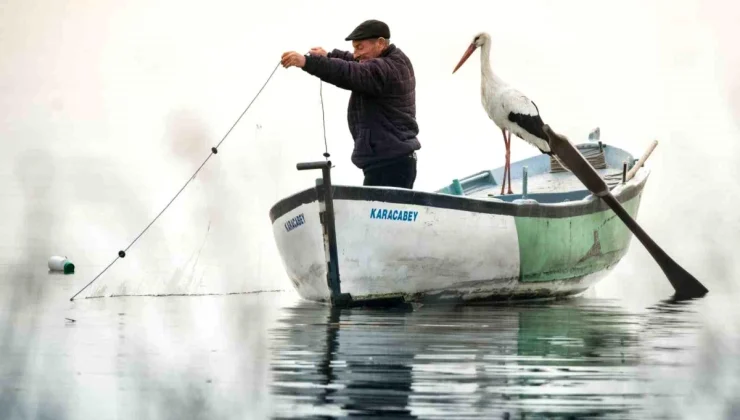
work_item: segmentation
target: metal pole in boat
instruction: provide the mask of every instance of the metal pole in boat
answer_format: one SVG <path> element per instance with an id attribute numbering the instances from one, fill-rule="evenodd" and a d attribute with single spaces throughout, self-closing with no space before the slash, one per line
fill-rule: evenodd
<path id="1" fill-rule="evenodd" d="M 331 303 L 333 307 L 344 306 L 349 306 L 352 300 L 350 294 L 341 294 L 341 286 L 339 273 L 337 243 L 336 236 L 332 188 L 330 170 L 331 172 L 331 160 L 314 162 L 298 163 L 296 169 L 301 170 L 322 169 L 321 190 L 323 197 L 319 196 L 319 201 L 324 203 L 325 210 L 320 213 L 320 217 L 323 227 L 324 235 L 328 243 L 327 280 L 327 284 L 331 291 Z"/>
<path id="2" fill-rule="evenodd" d="M 627 166 L 627 162 L 623 160 L 622 182 L 623 184 L 626 183 Z"/>
<path id="3" fill-rule="evenodd" d="M 331 290 L 333 297 L 341 295 L 341 288 L 339 278 L 339 272 L 337 258 L 338 258 L 333 202 L 332 186 L 330 172 L 331 163 L 328 160 L 327 163 L 322 169 L 323 182 L 322 189 L 324 193 L 325 211 L 325 223 L 329 245 L 328 283 Z"/>
<path id="4" fill-rule="evenodd" d="M 522 199 L 526 199 L 527 193 L 528 174 L 528 170 L 527 166 L 523 166 L 523 174 Z"/>

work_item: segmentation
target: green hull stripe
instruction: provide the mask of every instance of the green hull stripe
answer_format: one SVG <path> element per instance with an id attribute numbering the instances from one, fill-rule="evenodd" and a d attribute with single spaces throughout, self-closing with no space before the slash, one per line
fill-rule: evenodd
<path id="1" fill-rule="evenodd" d="M 520 263 L 520 282 L 540 282 L 571 278 L 599 271 L 617 262 L 627 251 L 632 234 L 611 209 L 586 215 L 562 218 L 547 218 L 515 217 L 515 221 L 519 243 Z M 639 206 L 641 194 L 622 204 L 631 216 L 635 219 Z"/>

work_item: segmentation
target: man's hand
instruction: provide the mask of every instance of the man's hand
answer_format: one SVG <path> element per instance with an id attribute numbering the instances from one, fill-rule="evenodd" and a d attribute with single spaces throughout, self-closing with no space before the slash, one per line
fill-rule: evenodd
<path id="1" fill-rule="evenodd" d="M 300 68 L 304 67 L 306 61 L 305 56 L 295 51 L 289 52 L 284 52 L 281 58 L 281 63 L 283 67 L 288 68 L 292 66 L 295 66 Z"/>
<path id="2" fill-rule="evenodd" d="M 327 53 L 323 48 L 319 47 L 315 47 L 310 50 L 310 54 L 312 55 L 325 56 L 326 58 L 327 54 Z"/>

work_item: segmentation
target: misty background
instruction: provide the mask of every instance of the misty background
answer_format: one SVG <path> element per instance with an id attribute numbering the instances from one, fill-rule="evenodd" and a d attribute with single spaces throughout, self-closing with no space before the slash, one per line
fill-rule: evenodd
<path id="1" fill-rule="evenodd" d="M 9 271 L 22 265 L 43 266 L 51 255 L 67 255 L 78 267 L 73 281 L 81 287 L 101 271 L 158 214 L 217 144 L 269 76 L 285 50 L 305 51 L 314 46 L 351 49 L 344 38 L 360 21 L 373 17 L 388 22 L 394 43 L 411 57 L 417 76 L 417 112 L 421 143 L 416 190 L 436 190 L 458 177 L 504 164 L 504 150 L 500 132 L 489 120 L 480 103 L 479 52 L 454 76 L 450 72 L 477 31 L 492 34 L 492 69 L 537 102 L 545 121 L 577 143 L 585 141 L 591 129 L 601 127 L 602 141 L 629 150 L 638 158 L 654 138 L 661 142 L 648 162 L 652 170 L 638 219 L 655 240 L 713 291 L 733 289 L 738 267 L 732 260 L 740 228 L 736 211 L 740 54 L 733 43 L 740 6 L 724 2 L 588 2 L 584 1 L 460 2 L 421 11 L 417 2 L 378 2 L 367 8 L 326 1 L 265 3 L 225 1 L 161 2 L 7 1 L 0 3 L 0 177 L 2 181 L 0 213 L 0 264 Z M 322 159 L 324 150 L 318 80 L 300 70 L 279 68 L 256 102 L 195 179 L 144 236 L 87 291 L 98 295 L 225 293 L 280 289 L 292 290 L 279 261 L 267 212 L 275 201 L 313 184 L 319 173 L 295 171 L 296 162 Z M 353 143 L 346 124 L 347 91 L 323 84 L 327 131 L 336 184 L 362 184 L 362 173 L 349 162 Z M 668 294 L 670 286 L 639 242 L 633 241 L 631 251 L 596 291 L 628 297 L 637 288 Z M 512 160 L 533 156 L 537 151 L 518 140 L 512 146 Z"/>
<path id="2" fill-rule="evenodd" d="M 715 1 L 590 2 L 584 1 L 459 1 L 432 6 L 428 3 L 379 1 L 352 5 L 341 1 L 281 2 L 131 0 L 127 2 L 0 0 L 0 308 L 1 376 L 17 389 L 0 393 L 0 414 L 19 400 L 39 417 L 62 418 L 68 403 L 76 414 L 121 413 L 144 400 L 143 413 L 180 404 L 172 415 L 271 406 L 265 327 L 276 319 L 275 306 L 295 298 L 275 247 L 268 211 L 277 200 L 313 185 L 317 172 L 297 172 L 296 162 L 324 159 L 319 80 L 298 69 L 278 69 L 256 102 L 189 186 L 132 248 L 74 303 L 67 300 L 106 267 L 166 205 L 218 143 L 270 75 L 285 50 L 307 51 L 312 47 L 351 49 L 344 38 L 361 20 L 382 19 L 391 26 L 391 40 L 411 58 L 416 74 L 420 149 L 416 190 L 433 191 L 458 178 L 505 163 L 502 136 L 480 105 L 479 51 L 455 74 L 450 74 L 477 31 L 491 33 L 493 71 L 536 101 L 544 120 L 575 143 L 585 142 L 591 129 L 601 127 L 601 140 L 640 156 L 654 138 L 660 142 L 647 163 L 651 170 L 637 220 L 668 253 L 709 288 L 712 301 L 684 322 L 704 328 L 689 348 L 700 350 L 681 357 L 691 367 L 674 381 L 668 364 L 659 386 L 695 390 L 700 400 L 677 399 L 661 406 L 713 418 L 708 408 L 720 399 L 732 400 L 739 386 L 735 359 L 740 328 L 733 314 L 739 268 L 733 257 L 740 241 L 738 145 L 740 113 L 739 3 Z M 638 240 L 633 240 L 630 251 L 611 275 L 586 293 L 588 297 L 621 299 L 619 304 L 640 311 L 673 293 L 670 284 Z M 327 134 L 335 184 L 361 185 L 363 173 L 351 164 L 352 140 L 345 121 L 349 92 L 323 84 Z M 239 293 L 284 290 L 257 300 L 248 297 L 80 300 L 82 296 Z M 48 275 L 47 261 L 51 255 L 67 255 L 77 266 L 73 276 Z M 512 161 L 535 155 L 537 151 L 518 139 L 512 142 Z M 679 329 L 649 344 L 656 350 L 680 336 Z M 73 318 L 87 329 L 65 329 L 63 317 Z M 89 398 L 120 391 L 121 401 Z M 67 399 L 76 389 L 70 383 L 84 388 L 84 396 Z M 198 387 L 217 375 L 211 392 Z M 664 324 L 676 326 L 669 309 Z M 222 392 L 235 385 L 245 392 Z"/>

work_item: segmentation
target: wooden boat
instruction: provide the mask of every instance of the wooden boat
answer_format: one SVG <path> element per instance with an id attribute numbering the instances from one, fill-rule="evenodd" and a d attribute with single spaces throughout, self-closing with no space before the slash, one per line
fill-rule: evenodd
<path id="1" fill-rule="evenodd" d="M 418 301 L 443 300 L 463 301 L 555 298 L 580 294 L 607 275 L 628 251 L 632 233 L 603 201 L 592 195 L 572 173 L 564 170 L 546 154 L 511 163 L 512 188 L 519 194 L 501 195 L 500 181 L 504 167 L 477 172 L 433 192 L 384 187 L 331 185 L 330 164 L 319 162 L 298 165 L 298 169 L 322 169 L 323 175 L 317 185 L 280 200 L 270 210 L 275 241 L 288 276 L 301 298 L 338 305 L 388 300 Z M 649 170 L 625 150 L 600 143 L 583 143 L 576 146 L 607 183 L 615 196 L 632 217 L 636 218 Z"/>

